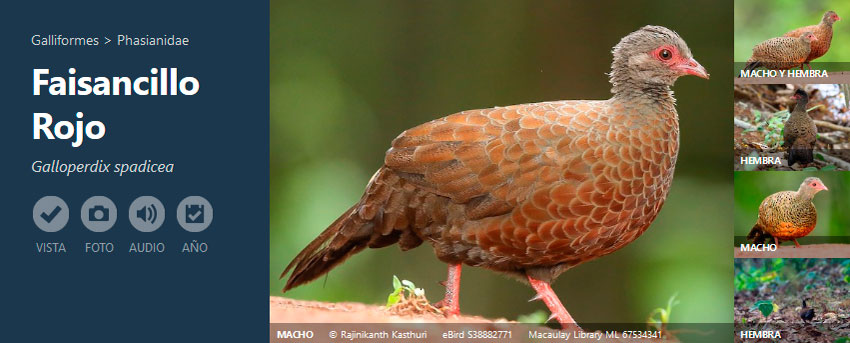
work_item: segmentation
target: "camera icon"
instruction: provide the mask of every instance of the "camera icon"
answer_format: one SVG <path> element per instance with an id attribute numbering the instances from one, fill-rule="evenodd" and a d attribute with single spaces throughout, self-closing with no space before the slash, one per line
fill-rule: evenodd
<path id="1" fill-rule="evenodd" d="M 117 207 L 110 199 L 104 196 L 93 196 L 85 201 L 80 208 L 80 217 L 84 226 L 91 231 L 96 232 L 103 232 L 109 230 L 116 222 L 117 218 Z"/>
<path id="2" fill-rule="evenodd" d="M 109 221 L 110 215 L 109 207 L 108 209 L 102 205 L 96 205 L 88 209 L 88 221 Z"/>

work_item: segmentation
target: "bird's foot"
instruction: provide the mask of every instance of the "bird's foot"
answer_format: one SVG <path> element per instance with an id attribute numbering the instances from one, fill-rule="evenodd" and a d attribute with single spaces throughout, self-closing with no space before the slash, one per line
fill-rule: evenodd
<path id="1" fill-rule="evenodd" d="M 796 239 L 793 239 L 793 240 L 795 244 L 795 248 L 799 248 L 800 246 L 800 245 Z"/>
<path id="2" fill-rule="evenodd" d="M 528 280 L 537 293 L 537 295 L 530 301 L 538 300 L 542 300 L 552 313 L 548 320 L 556 319 L 563 329 L 572 328 L 582 330 L 565 308 L 553 290 L 548 282 L 535 279 L 528 275 Z"/>
<path id="3" fill-rule="evenodd" d="M 460 280 L 462 265 L 460 264 L 450 264 L 448 267 L 448 275 L 447 280 L 442 284 L 446 287 L 446 291 L 444 299 L 434 304 L 434 306 L 441 309 L 444 315 L 448 317 L 452 316 L 456 316 L 460 314 L 459 305 L 459 296 Z"/>

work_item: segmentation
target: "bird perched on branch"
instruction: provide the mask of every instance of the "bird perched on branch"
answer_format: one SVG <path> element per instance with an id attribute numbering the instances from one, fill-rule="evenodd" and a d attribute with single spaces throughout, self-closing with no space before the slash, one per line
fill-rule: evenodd
<path id="1" fill-rule="evenodd" d="M 693 75 L 708 79 L 707 71 L 693 58 L 689 47 L 677 33 L 661 26 L 645 26 L 621 39 L 614 48 L 610 78 L 613 96 L 605 101 L 572 100 L 525 104 L 461 112 L 408 129 L 393 141 L 382 166 L 369 181 L 364 195 L 294 258 L 280 277 L 292 271 L 283 291 L 314 280 L 364 248 L 378 248 L 397 243 L 405 251 L 426 242 L 432 245 L 438 259 L 450 265 L 445 299 L 441 302 L 445 314 L 458 314 L 461 264 L 486 268 L 526 279 L 562 325 L 576 324 L 549 285 L 561 273 L 577 265 L 614 252 L 637 238 L 648 228 L 660 210 L 671 184 L 679 145 L 678 117 L 671 87 L 680 76 Z"/>
<path id="2" fill-rule="evenodd" d="M 798 101 L 784 125 L 783 136 L 784 140 L 783 144 L 788 150 L 787 154 L 788 166 L 792 165 L 797 162 L 801 164 L 813 163 L 813 150 L 815 146 L 817 134 L 817 128 L 813 120 L 807 113 L 808 94 L 803 89 L 798 89 L 792 97 Z"/>
<path id="3" fill-rule="evenodd" d="M 796 37 L 780 37 L 772 38 L 760 43 L 753 48 L 753 52 L 745 67 L 745 70 L 754 70 L 760 67 L 768 69 L 790 69 L 800 66 L 808 57 L 811 51 L 811 43 L 818 39 L 812 32 L 808 31 Z"/>
<path id="4" fill-rule="evenodd" d="M 797 191 L 783 191 L 772 194 L 763 200 L 759 207 L 758 220 L 747 236 L 747 240 L 752 240 L 754 244 L 764 244 L 772 238 L 775 244 L 779 245 L 781 241 L 793 240 L 796 248 L 800 246 L 796 239 L 806 236 L 815 228 L 817 220 L 817 212 L 812 200 L 815 194 L 822 190 L 829 190 L 818 177 L 809 177 L 804 180 Z"/>
<path id="5" fill-rule="evenodd" d="M 812 32 L 817 39 L 811 43 L 811 50 L 804 62 L 804 65 L 811 67 L 810 62 L 826 54 L 830 47 L 833 34 L 833 24 L 841 18 L 832 10 L 825 12 L 820 23 L 816 25 L 805 26 L 788 32 L 783 36 L 793 38 L 798 37 L 807 32 Z"/>

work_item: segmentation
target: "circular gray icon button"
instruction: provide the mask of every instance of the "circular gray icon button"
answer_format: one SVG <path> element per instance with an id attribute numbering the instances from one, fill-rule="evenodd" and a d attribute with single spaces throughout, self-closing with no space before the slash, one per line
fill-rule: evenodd
<path id="1" fill-rule="evenodd" d="M 81 207 L 81 221 L 85 227 L 94 232 L 103 232 L 109 230 L 115 223 L 117 219 L 117 207 L 110 199 L 104 196 L 93 196 L 86 200 Z"/>
<path id="2" fill-rule="evenodd" d="M 165 217 L 165 209 L 162 203 L 157 198 L 150 196 L 140 196 L 133 201 L 129 207 L 129 221 L 133 227 L 142 232 L 151 232 L 156 230 L 163 224 Z"/>
<path id="3" fill-rule="evenodd" d="M 179 225 L 187 231 L 192 232 L 199 232 L 205 230 L 211 223 L 213 219 L 213 208 L 209 201 L 200 196 L 190 196 L 183 199 L 179 204 L 177 208 L 177 218 Z"/>
<path id="4" fill-rule="evenodd" d="M 68 206 L 61 198 L 54 196 L 45 196 L 37 201 L 33 208 L 33 218 L 34 222 L 39 229 L 46 232 L 55 232 L 64 228 L 69 219 L 69 210 Z"/>

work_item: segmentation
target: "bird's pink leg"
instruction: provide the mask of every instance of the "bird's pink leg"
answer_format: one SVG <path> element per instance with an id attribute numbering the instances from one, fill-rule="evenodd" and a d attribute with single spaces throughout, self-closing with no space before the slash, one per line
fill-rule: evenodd
<path id="1" fill-rule="evenodd" d="M 459 306 L 459 297 L 460 281 L 462 266 L 462 264 L 450 264 L 448 267 L 448 275 L 445 284 L 446 290 L 444 299 L 438 303 L 443 310 L 444 314 L 448 316 L 453 315 L 457 315 L 460 313 Z"/>
<path id="2" fill-rule="evenodd" d="M 800 244 L 796 241 L 798 240 L 794 239 L 793 240 L 795 244 L 795 248 L 799 248 L 800 246 Z"/>
<path id="3" fill-rule="evenodd" d="M 775 244 L 778 248 L 780 244 L 780 243 L 777 237 L 773 237 L 775 242 Z"/>
<path id="4" fill-rule="evenodd" d="M 528 274 L 528 279 L 532 287 L 537 293 L 535 299 L 539 299 L 543 301 L 549 309 L 552 314 L 550 318 L 556 319 L 561 325 L 563 330 L 569 327 L 580 329 L 575 321 L 562 304 L 548 282 L 535 279 Z"/>

